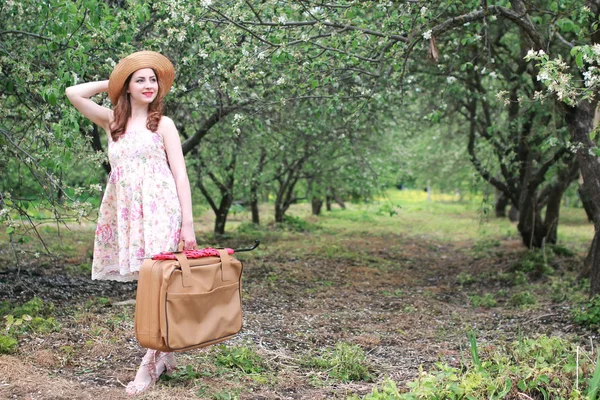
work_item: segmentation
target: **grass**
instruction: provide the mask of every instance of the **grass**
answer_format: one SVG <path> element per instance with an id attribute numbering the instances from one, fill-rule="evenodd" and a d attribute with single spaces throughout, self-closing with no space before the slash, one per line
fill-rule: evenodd
<path id="1" fill-rule="evenodd" d="M 214 399 L 261 398 L 403 399 L 418 398 L 485 398 L 521 392 L 533 398 L 543 398 L 543 390 L 559 398 L 569 391 L 573 399 L 583 399 L 595 365 L 597 346 L 589 349 L 589 331 L 579 331 L 580 325 L 595 330 L 600 323 L 599 300 L 587 301 L 586 283 L 576 282 L 576 269 L 594 233 L 582 209 L 562 209 L 558 247 L 541 252 L 526 252 L 521 243 L 514 223 L 482 213 L 482 198 L 474 196 L 459 202 L 451 195 L 435 195 L 429 203 L 424 192 L 391 190 L 371 204 L 347 204 L 347 210 L 324 211 L 320 217 L 310 215 L 310 203 L 293 204 L 285 227 L 274 226 L 272 204 L 261 204 L 261 226 L 251 225 L 249 212 L 237 212 L 227 224 L 228 237 L 217 240 L 212 237 L 212 212 L 195 205 L 197 238 L 200 246 L 247 247 L 257 237 L 263 242 L 256 251 L 238 254 L 245 264 L 243 294 L 245 327 L 239 336 L 221 345 L 178 355 L 180 369 L 170 378 L 163 378 L 148 398 L 201 398 Z M 0 388 L 9 379 L 11 393 L 24 398 L 30 390 L 46 387 L 43 378 L 59 376 L 67 381 L 48 382 L 48 391 L 60 386 L 64 397 L 78 397 L 72 390 L 82 381 L 95 398 L 121 398 L 122 390 L 114 381 L 126 382 L 133 377 L 140 352 L 133 336 L 133 306 L 117 306 L 109 293 L 79 299 L 76 304 L 56 304 L 58 311 L 39 301 L 19 306 L 0 302 L 1 315 L 13 315 L 8 331 L 6 317 L 0 325 L 11 334 L 0 337 L 0 352 L 10 353 L 10 364 L 20 368 L 4 369 L 0 356 Z M 48 272 L 87 278 L 95 226 L 90 223 L 58 229 L 50 224 L 39 229 L 55 256 L 35 258 L 40 249 L 34 239 L 26 244 L 22 263 L 58 268 Z M 6 234 L 0 232 L 0 256 L 12 260 Z M 579 334 L 555 339 L 539 334 L 553 334 L 567 328 Z M 555 314 L 561 317 L 546 324 L 542 317 Z M 464 337 L 476 325 L 478 338 Z M 572 369 L 579 353 L 579 372 Z M 99 382 L 111 382 L 107 393 Z"/>

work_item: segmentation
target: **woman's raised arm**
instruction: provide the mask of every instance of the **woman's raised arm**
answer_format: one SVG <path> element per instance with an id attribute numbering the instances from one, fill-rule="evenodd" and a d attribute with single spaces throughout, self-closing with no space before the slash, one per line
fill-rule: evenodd
<path id="1" fill-rule="evenodd" d="M 73 86 L 67 88 L 65 92 L 66 95 L 73 105 L 78 110 L 87 118 L 107 131 L 110 132 L 109 123 L 110 125 L 110 116 L 112 111 L 105 107 L 99 105 L 89 98 L 97 94 L 108 90 L 108 80 L 104 81 L 100 81 L 84 83 Z"/>

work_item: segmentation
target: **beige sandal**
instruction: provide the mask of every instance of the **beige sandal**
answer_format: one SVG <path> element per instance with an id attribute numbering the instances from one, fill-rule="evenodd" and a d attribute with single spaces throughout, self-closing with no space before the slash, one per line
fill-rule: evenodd
<path id="1" fill-rule="evenodd" d="M 144 357 L 140 365 L 140 369 L 145 369 L 148 373 L 150 377 L 150 382 L 136 382 L 136 380 L 129 382 L 126 388 L 126 393 L 131 396 L 139 395 L 140 394 L 146 392 L 149 388 L 153 386 L 158 378 L 158 376 L 156 372 L 157 356 L 158 351 L 153 350 L 149 350 L 147 354 Z M 150 352 L 150 358 L 148 356 Z M 137 373 L 136 378 L 137 380 Z"/>
<path id="2" fill-rule="evenodd" d="M 157 378 L 164 373 L 165 375 L 170 376 L 177 369 L 175 357 L 173 352 L 162 352 L 156 360 L 156 371 Z"/>

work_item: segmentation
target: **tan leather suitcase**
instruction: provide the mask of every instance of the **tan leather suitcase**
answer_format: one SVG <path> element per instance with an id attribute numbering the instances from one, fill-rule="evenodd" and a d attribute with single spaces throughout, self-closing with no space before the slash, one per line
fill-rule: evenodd
<path id="1" fill-rule="evenodd" d="M 187 258 L 184 253 L 174 253 L 177 260 L 146 260 L 140 268 L 136 300 L 135 317 L 135 334 L 141 346 L 162 351 L 181 351 L 208 346 L 229 339 L 242 329 L 241 283 L 242 263 L 224 250 L 218 249 L 220 257 Z"/>

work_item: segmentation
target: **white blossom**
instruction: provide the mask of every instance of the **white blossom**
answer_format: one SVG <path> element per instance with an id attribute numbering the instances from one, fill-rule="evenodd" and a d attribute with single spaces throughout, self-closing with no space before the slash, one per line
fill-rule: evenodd
<path id="1" fill-rule="evenodd" d="M 202 0 L 201 2 L 202 6 L 207 7 L 211 5 L 212 4 L 212 0 Z"/>
<path id="2" fill-rule="evenodd" d="M 503 91 L 499 91 L 496 95 L 496 98 L 500 100 L 502 100 L 506 98 L 508 96 L 509 92 L 506 90 L 501 90 Z"/>
<path id="3" fill-rule="evenodd" d="M 540 71 L 540 72 L 537 76 L 537 80 L 540 81 L 542 81 L 550 79 L 550 77 L 547 71 Z"/>
<path id="4" fill-rule="evenodd" d="M 446 79 L 448 84 L 450 84 L 457 80 L 457 78 L 453 76 L 448 76 Z"/>
<path id="5" fill-rule="evenodd" d="M 427 40 L 429 40 L 430 39 L 432 34 L 432 30 L 431 29 L 423 33 L 423 38 Z"/>

